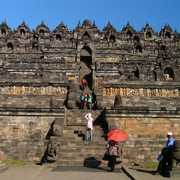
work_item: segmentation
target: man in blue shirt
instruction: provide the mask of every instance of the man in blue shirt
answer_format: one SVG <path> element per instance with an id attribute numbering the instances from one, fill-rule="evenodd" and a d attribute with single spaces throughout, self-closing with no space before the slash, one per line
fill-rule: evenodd
<path id="1" fill-rule="evenodd" d="M 163 156 L 164 157 L 160 160 L 156 173 L 154 174 L 158 175 L 159 174 L 163 174 L 163 172 L 167 170 L 170 171 L 172 170 L 172 152 L 174 144 L 174 140 L 175 141 L 172 137 L 173 133 L 172 132 L 168 132 L 167 135 L 168 140 L 167 141 L 166 146 L 162 149 L 161 153 Z"/>

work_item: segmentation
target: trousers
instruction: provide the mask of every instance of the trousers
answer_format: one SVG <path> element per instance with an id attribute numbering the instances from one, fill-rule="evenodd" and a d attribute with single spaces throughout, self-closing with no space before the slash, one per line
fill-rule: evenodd
<path id="1" fill-rule="evenodd" d="M 88 142 L 88 140 L 92 141 L 92 129 L 88 128 L 86 131 L 86 139 Z"/>

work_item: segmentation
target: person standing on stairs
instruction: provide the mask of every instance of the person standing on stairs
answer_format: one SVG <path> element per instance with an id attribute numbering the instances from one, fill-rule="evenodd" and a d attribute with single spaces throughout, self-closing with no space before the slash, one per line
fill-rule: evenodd
<path id="1" fill-rule="evenodd" d="M 82 85 L 82 88 L 85 89 L 88 84 L 85 78 L 84 77 L 81 81 Z"/>
<path id="2" fill-rule="evenodd" d="M 85 97 L 84 93 L 83 91 L 80 97 L 80 109 L 84 109 Z"/>
<path id="3" fill-rule="evenodd" d="M 88 109 L 90 109 L 91 111 L 92 107 L 92 98 L 91 94 L 88 94 L 87 97 Z"/>
<path id="4" fill-rule="evenodd" d="M 84 108 L 84 109 L 88 109 L 88 102 L 87 99 L 88 101 L 88 96 L 86 95 L 85 95 Z"/>
<path id="5" fill-rule="evenodd" d="M 88 113 L 88 115 L 87 113 L 85 117 L 86 121 L 86 139 L 88 142 L 88 140 L 92 141 L 92 137 L 93 123 L 93 119 L 91 113 Z"/>

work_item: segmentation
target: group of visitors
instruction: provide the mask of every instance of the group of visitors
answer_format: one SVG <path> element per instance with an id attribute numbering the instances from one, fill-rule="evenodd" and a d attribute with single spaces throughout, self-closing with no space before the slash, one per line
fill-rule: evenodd
<path id="1" fill-rule="evenodd" d="M 92 107 L 92 95 L 90 94 L 85 95 L 83 91 L 80 97 L 80 109 L 90 109 L 91 111 Z"/>
<path id="2" fill-rule="evenodd" d="M 84 91 L 86 87 L 88 84 L 85 78 L 84 77 L 81 81 L 82 85 L 81 89 L 82 91 L 82 93 L 80 97 L 80 109 L 90 109 L 91 110 L 92 109 L 92 105 L 93 97 L 91 93 L 87 94 L 84 93 Z"/>
<path id="3" fill-rule="evenodd" d="M 87 89 L 88 83 L 87 81 L 84 77 L 81 81 L 82 85 L 81 83 L 80 89 L 82 90 L 82 94 L 80 95 L 79 108 L 80 109 L 89 109 L 89 110 L 97 108 L 96 107 L 96 98 L 94 94 L 95 93 L 91 93 L 90 94 Z M 85 92 L 88 92 L 88 93 L 85 94 Z"/>

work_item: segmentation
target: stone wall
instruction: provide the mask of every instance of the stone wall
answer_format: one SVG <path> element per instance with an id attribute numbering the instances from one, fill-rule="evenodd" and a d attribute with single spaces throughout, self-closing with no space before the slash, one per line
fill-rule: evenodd
<path id="1" fill-rule="evenodd" d="M 126 162 L 131 163 L 135 162 L 139 163 L 150 162 L 157 162 L 156 158 L 160 152 L 163 146 L 165 146 L 167 138 L 166 136 L 169 131 L 173 132 L 173 137 L 176 139 L 180 139 L 180 119 L 179 110 L 173 111 L 162 110 L 158 110 L 154 108 L 154 110 L 146 108 L 138 107 L 131 108 L 129 107 L 113 107 L 111 108 L 107 108 L 106 119 L 109 125 L 109 129 L 119 129 L 123 130 L 128 133 L 128 138 L 126 142 L 122 143 L 122 147 L 123 161 Z"/>
<path id="2" fill-rule="evenodd" d="M 159 141 L 142 140 L 144 141 L 139 140 L 131 141 L 132 140 L 127 140 L 125 144 L 124 143 L 121 145 L 119 146 L 122 146 L 122 154 L 123 162 L 128 164 L 132 164 L 133 165 L 135 163 L 140 164 L 158 162 L 157 159 L 158 155 L 160 154 L 161 150 L 165 145 L 166 144 L 166 140 L 162 141 L 158 140 Z"/>
<path id="3" fill-rule="evenodd" d="M 138 106 L 144 107 L 155 108 L 159 109 L 163 107 L 163 108 L 170 109 L 175 109 L 179 107 L 180 101 L 180 94 L 179 85 L 175 83 L 140 83 L 142 82 L 136 83 L 138 82 L 132 83 L 121 83 L 117 82 L 115 85 L 115 81 L 113 84 L 113 81 L 109 81 L 109 83 L 106 83 L 106 87 L 102 88 L 102 89 L 101 93 L 103 97 L 103 101 L 106 106 L 114 106 L 114 102 L 115 98 L 116 95 L 120 95 L 120 96 L 122 100 L 122 105 L 131 107 Z"/>
<path id="4" fill-rule="evenodd" d="M 43 155 L 45 151 L 46 145 L 46 139 L 48 139 L 49 134 L 51 130 L 51 126 L 53 122 L 55 119 L 55 117 L 47 114 L 47 116 L 35 116 L 31 114 L 32 115 L 26 116 L 27 115 L 21 116 L 0 116 L 0 131 L 1 133 L 0 138 L 1 142 L 0 145 L 0 149 L 6 154 L 6 158 L 9 159 L 13 159 L 29 161 L 39 161 Z"/>

